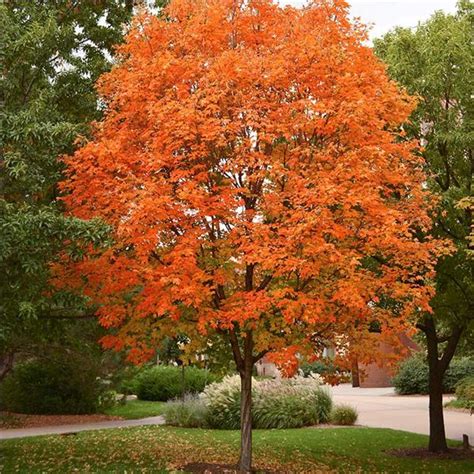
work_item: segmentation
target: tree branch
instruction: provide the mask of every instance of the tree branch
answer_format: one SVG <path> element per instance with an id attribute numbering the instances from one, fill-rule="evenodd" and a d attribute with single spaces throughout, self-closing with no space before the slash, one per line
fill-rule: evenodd
<path id="1" fill-rule="evenodd" d="M 255 265 L 253 262 L 252 264 L 248 264 L 246 265 L 245 286 L 245 290 L 248 291 L 252 291 L 253 289 L 253 280 Z"/>
<path id="2" fill-rule="evenodd" d="M 266 275 L 261 282 L 257 289 L 257 291 L 261 291 L 265 289 L 269 284 L 271 281 L 273 277 L 273 275 Z"/>
<path id="3" fill-rule="evenodd" d="M 255 356 L 253 358 L 253 363 L 255 363 L 259 361 L 261 359 L 270 351 L 269 349 L 265 349 L 260 352 Z"/>
<path id="4" fill-rule="evenodd" d="M 244 363 L 242 355 L 240 351 L 240 349 L 236 333 L 235 334 L 235 329 L 231 329 L 230 331 L 229 329 L 229 337 L 231 346 L 236 364 L 239 371 L 242 371 L 244 367 Z"/>
<path id="5" fill-rule="evenodd" d="M 429 332 L 428 331 L 428 330 L 427 326 L 424 325 L 420 323 L 417 323 L 416 326 L 416 328 L 420 330 L 425 333 Z"/>
<path id="6" fill-rule="evenodd" d="M 443 374 L 447 369 L 451 360 L 453 357 L 457 347 L 459 341 L 465 327 L 461 327 L 457 326 L 459 327 L 454 328 L 452 333 L 448 340 L 448 344 L 440 360 L 439 365 L 441 370 Z"/>

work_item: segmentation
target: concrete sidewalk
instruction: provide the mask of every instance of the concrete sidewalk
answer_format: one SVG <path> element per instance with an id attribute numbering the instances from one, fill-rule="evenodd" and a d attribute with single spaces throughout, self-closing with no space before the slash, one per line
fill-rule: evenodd
<path id="1" fill-rule="evenodd" d="M 348 384 L 344 384 L 330 388 L 335 404 L 348 404 L 353 406 L 358 410 L 359 416 L 357 424 L 375 427 L 389 428 L 424 434 L 429 434 L 429 414 L 428 410 L 429 402 L 428 396 L 397 396 L 392 388 L 354 388 Z M 467 413 L 445 409 L 444 412 L 445 426 L 447 438 L 461 440 L 463 434 L 467 434 L 473 444 L 474 438 L 474 417 Z M 444 396 L 444 402 L 452 400 L 452 396 Z"/>
<path id="2" fill-rule="evenodd" d="M 0 430 L 0 440 L 29 437 L 34 436 L 60 434 L 75 433 L 83 431 L 107 429 L 113 428 L 132 427 L 147 425 L 161 425 L 165 423 L 164 417 L 160 416 L 131 420 L 118 420 L 99 422 L 67 425 L 49 426 L 30 428 L 22 428 L 16 429 Z"/>

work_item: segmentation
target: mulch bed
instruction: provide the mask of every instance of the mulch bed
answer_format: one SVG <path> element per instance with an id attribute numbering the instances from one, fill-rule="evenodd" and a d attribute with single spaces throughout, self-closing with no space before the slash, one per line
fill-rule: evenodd
<path id="1" fill-rule="evenodd" d="M 238 474 L 243 471 L 239 471 L 236 465 L 221 464 L 203 463 L 191 463 L 181 467 L 180 470 L 183 470 L 187 472 L 199 474 Z M 258 472 L 264 474 L 278 474 L 274 471 L 272 471 L 259 469 Z"/>
<path id="2" fill-rule="evenodd" d="M 472 448 L 468 450 L 460 448 L 450 448 L 447 452 L 437 453 L 430 452 L 425 448 L 411 448 L 407 449 L 396 449 L 384 451 L 388 454 L 398 457 L 402 457 L 426 460 L 467 460 L 474 459 L 474 452 Z"/>
<path id="3" fill-rule="evenodd" d="M 84 415 L 34 415 L 20 414 L 8 412 L 0 412 L 0 428 L 5 429 L 28 428 L 59 425 L 78 424 L 115 420 L 121 420 L 121 417 L 100 414 Z"/>

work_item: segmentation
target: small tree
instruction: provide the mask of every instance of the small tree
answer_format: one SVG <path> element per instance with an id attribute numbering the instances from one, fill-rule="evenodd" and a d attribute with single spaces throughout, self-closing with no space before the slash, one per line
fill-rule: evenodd
<path id="1" fill-rule="evenodd" d="M 390 82 L 369 48 L 363 46 L 365 30 L 348 22 L 345 2 L 312 2 L 306 9 L 282 8 L 268 0 L 234 1 L 174 0 L 159 18 L 145 12 L 138 16 L 124 46 L 119 49 L 118 65 L 100 81 L 100 91 L 109 112 L 96 128 L 95 138 L 68 160 L 69 179 L 64 185 L 65 199 L 73 214 L 82 218 L 101 217 L 115 229 L 113 248 L 68 269 L 78 287 L 87 277 L 87 292 L 99 306 L 100 321 L 112 331 L 103 341 L 107 348 L 128 349 L 131 360 L 144 360 L 163 337 L 183 333 L 195 344 L 219 335 L 228 343 L 241 378 L 241 449 L 239 469 L 251 470 L 251 391 L 253 364 L 270 352 L 290 371 L 295 368 L 295 354 L 313 350 L 315 341 L 322 339 L 341 346 L 368 335 L 374 320 L 384 337 L 397 334 L 414 311 L 427 311 L 432 290 L 423 277 L 432 276 L 434 241 L 415 239 L 414 231 L 430 227 L 426 209 L 431 195 L 422 187 L 421 160 L 412 153 L 413 144 L 398 141 L 399 127 L 413 109 L 413 101 Z"/>

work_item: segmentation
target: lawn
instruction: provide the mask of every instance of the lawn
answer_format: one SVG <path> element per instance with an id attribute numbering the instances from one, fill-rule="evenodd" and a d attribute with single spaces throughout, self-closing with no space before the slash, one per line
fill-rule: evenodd
<path id="1" fill-rule="evenodd" d="M 0 473 L 78 472 L 170 472 L 189 462 L 208 462 L 229 463 L 236 462 L 239 438 L 238 431 L 220 431 L 152 426 L 145 427 L 83 432 L 76 435 L 39 437 L 16 440 L 7 440 L 0 442 Z M 323 470 L 334 470 L 338 472 L 393 472 L 466 473 L 474 471 L 474 461 L 418 460 L 394 457 L 386 453 L 388 449 L 427 446 L 427 436 L 386 429 L 354 428 L 343 428 L 279 430 L 254 431 L 254 451 L 255 467 L 277 471 L 314 473 Z"/>
<path id="2" fill-rule="evenodd" d="M 117 416 L 127 419 L 137 419 L 161 415 L 164 402 L 147 401 L 137 400 L 131 400 L 133 401 L 128 401 L 123 404 L 119 404 L 111 408 L 107 409 L 104 413 L 108 415 Z"/>

